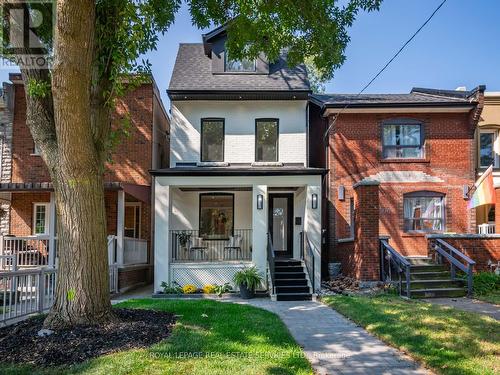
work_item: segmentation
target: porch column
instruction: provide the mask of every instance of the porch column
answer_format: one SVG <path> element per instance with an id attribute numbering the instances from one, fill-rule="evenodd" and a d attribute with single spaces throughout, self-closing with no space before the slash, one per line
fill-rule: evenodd
<path id="1" fill-rule="evenodd" d="M 306 202 L 305 217 L 304 230 L 309 240 L 313 246 L 314 264 L 314 281 L 315 291 L 319 291 L 321 288 L 321 238 L 322 234 L 321 217 L 322 208 L 321 205 L 322 197 L 320 181 L 318 185 L 307 185 L 306 190 Z M 316 208 L 313 208 L 313 194 L 316 194 Z"/>
<path id="2" fill-rule="evenodd" d="M 56 239 L 55 241 L 56 231 L 56 216 L 55 197 L 55 193 L 51 191 L 50 195 L 49 210 L 49 243 L 48 266 L 53 268 L 55 265 Z"/>
<path id="3" fill-rule="evenodd" d="M 252 194 L 252 263 L 258 268 L 264 277 L 267 267 L 267 244 L 268 222 L 268 206 L 267 185 L 253 185 Z M 257 195 L 263 195 L 263 209 L 257 209 Z"/>
<path id="4" fill-rule="evenodd" d="M 117 261 L 118 265 L 123 265 L 124 259 L 123 253 L 124 247 L 124 232 L 125 210 L 125 193 L 123 190 L 119 190 L 117 196 L 117 226 L 116 233 L 117 237 L 116 241 L 117 257 Z"/>
<path id="5" fill-rule="evenodd" d="M 155 214 L 154 223 L 154 292 L 157 292 L 161 290 L 160 284 L 164 281 L 166 282 L 170 282 L 169 267 L 170 259 L 169 232 L 171 201 L 170 186 L 163 186 L 157 182 L 157 177 L 154 180 L 154 197 L 155 195 L 154 209 Z"/>

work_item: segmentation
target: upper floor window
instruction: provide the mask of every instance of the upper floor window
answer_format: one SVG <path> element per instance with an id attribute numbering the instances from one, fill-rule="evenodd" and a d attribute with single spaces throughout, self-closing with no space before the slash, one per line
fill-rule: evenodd
<path id="1" fill-rule="evenodd" d="M 444 231 L 444 195 L 439 193 L 423 191 L 407 194 L 404 197 L 404 227 L 405 231 L 435 232 L 436 231 Z"/>
<path id="2" fill-rule="evenodd" d="M 495 167 L 499 166 L 498 156 L 495 150 L 495 144 L 497 141 L 497 132 L 494 130 L 481 130 L 479 137 L 479 159 L 480 167 L 488 168 L 491 164 Z"/>
<path id="3" fill-rule="evenodd" d="M 255 160 L 258 162 L 274 162 L 278 161 L 278 141 L 279 127 L 277 119 L 256 119 L 256 128 L 255 135 L 256 139 L 255 152 Z"/>
<path id="4" fill-rule="evenodd" d="M 227 51 L 225 54 L 225 72 L 256 72 L 256 59 L 247 59 L 245 58 L 236 60 L 229 58 Z"/>
<path id="5" fill-rule="evenodd" d="M 50 215 L 49 203 L 34 203 L 33 222 L 33 234 L 37 235 L 49 234 L 49 213 Z"/>
<path id="6" fill-rule="evenodd" d="M 413 122 L 406 123 L 402 122 L 400 123 L 385 123 L 383 126 L 383 141 L 383 157 L 388 159 L 393 158 L 423 158 L 423 143 L 424 139 L 421 124 Z"/>
<path id="7" fill-rule="evenodd" d="M 220 162 L 224 161 L 224 119 L 202 119 L 201 124 L 201 162 Z"/>

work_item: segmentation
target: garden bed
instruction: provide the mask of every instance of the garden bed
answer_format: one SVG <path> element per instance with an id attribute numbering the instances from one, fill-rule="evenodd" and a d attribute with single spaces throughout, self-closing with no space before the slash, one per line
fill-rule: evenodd
<path id="1" fill-rule="evenodd" d="M 0 358 L 3 363 L 24 364 L 31 364 L 39 366 L 49 366 L 79 363 L 92 358 L 119 351 L 138 348 L 144 348 L 164 340 L 170 335 L 175 319 L 173 313 L 150 310 L 130 309 L 114 309 L 116 320 L 102 325 L 90 326 L 81 326 L 69 329 L 62 329 L 44 337 L 38 336 L 38 332 L 43 328 L 44 315 L 40 315 L 10 326 L 0 329 Z"/>

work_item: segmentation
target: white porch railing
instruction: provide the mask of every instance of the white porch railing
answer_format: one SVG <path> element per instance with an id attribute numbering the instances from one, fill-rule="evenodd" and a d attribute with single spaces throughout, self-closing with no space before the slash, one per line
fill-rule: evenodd
<path id="1" fill-rule="evenodd" d="M 50 247 L 51 241 L 48 236 L 24 236 L 20 237 L 10 236 L 2 236 L 0 239 L 0 256 L 15 256 L 15 260 L 9 262 L 8 259 L 4 260 L 0 263 L 0 270 L 10 270 L 10 271 L 23 268 L 32 268 L 52 265 L 48 264 L 55 259 L 55 252 L 57 249 L 57 242 L 55 238 L 53 242 L 54 246 L 54 251 L 52 255 Z"/>
<path id="2" fill-rule="evenodd" d="M 126 237 L 124 238 L 123 255 L 123 261 L 124 265 L 141 264 L 146 264 L 148 261 L 148 255 L 147 251 L 148 247 L 147 240 Z"/>
<path id="3" fill-rule="evenodd" d="M 46 268 L 42 268 L 0 272 L 0 325 L 5 325 L 13 322 L 17 319 L 27 316 L 34 313 L 41 313 L 47 311 L 52 305 L 54 301 L 56 280 L 56 270 L 53 268 Z"/>
<path id="4" fill-rule="evenodd" d="M 494 234 L 495 232 L 495 224 L 493 223 L 485 223 L 477 226 L 478 228 L 478 233 L 481 234 Z"/>

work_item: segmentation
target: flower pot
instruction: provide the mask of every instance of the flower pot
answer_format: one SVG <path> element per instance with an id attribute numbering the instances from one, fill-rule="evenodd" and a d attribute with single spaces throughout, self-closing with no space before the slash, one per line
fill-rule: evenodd
<path id="1" fill-rule="evenodd" d="M 247 288 L 248 287 L 244 284 L 240 284 L 239 287 L 240 293 L 240 297 L 243 299 L 249 299 L 254 298 L 255 294 L 255 291 Z"/>

